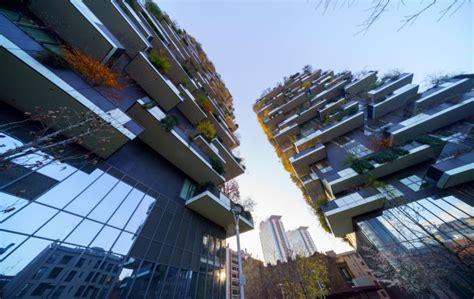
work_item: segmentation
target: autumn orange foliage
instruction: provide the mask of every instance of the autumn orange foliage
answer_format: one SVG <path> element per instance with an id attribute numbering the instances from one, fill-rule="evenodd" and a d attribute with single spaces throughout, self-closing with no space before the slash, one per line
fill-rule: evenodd
<path id="1" fill-rule="evenodd" d="M 119 80 L 119 74 L 115 72 L 108 67 L 97 60 L 87 55 L 76 49 L 63 48 L 64 57 L 67 62 L 71 67 L 73 69 L 80 74 L 90 83 L 97 86 L 102 86 L 117 89 L 122 89 L 123 87 Z"/>
<path id="2" fill-rule="evenodd" d="M 369 140 L 368 148 L 373 151 L 376 152 L 377 152 L 383 149 L 390 147 L 390 138 L 378 139 L 377 137 L 371 136 Z"/>

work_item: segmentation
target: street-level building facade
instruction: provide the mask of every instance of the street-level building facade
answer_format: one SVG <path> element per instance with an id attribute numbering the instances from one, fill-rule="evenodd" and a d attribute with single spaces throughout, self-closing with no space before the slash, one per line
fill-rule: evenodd
<path id="1" fill-rule="evenodd" d="M 432 291 L 436 296 L 471 297 L 474 293 L 473 261 L 474 211 L 474 138 L 472 121 L 474 116 L 474 75 L 443 76 L 432 81 L 430 87 L 421 89 L 413 80 L 413 74 L 393 71 L 381 76 L 375 70 L 358 73 L 314 70 L 308 67 L 301 72 L 288 77 L 286 81 L 267 91 L 254 105 L 254 110 L 266 134 L 293 180 L 301 190 L 307 203 L 314 209 L 324 228 L 338 237 L 343 237 L 363 255 L 368 263 L 373 258 L 375 264 L 388 257 L 388 263 L 398 268 L 404 260 L 418 263 L 419 270 L 442 269 L 441 273 L 419 276 L 431 279 Z"/>
<path id="2" fill-rule="evenodd" d="M 235 234 L 231 202 L 221 191 L 222 184 L 246 171 L 244 165 L 232 150 L 238 146 L 231 96 L 198 42 L 177 25 L 151 1 L 32 0 L 28 1 L 6 1 L 0 4 L 0 177 L 0 298 L 225 298 L 226 238 Z M 250 213 L 245 212 L 240 216 L 240 232 L 254 229 Z"/>

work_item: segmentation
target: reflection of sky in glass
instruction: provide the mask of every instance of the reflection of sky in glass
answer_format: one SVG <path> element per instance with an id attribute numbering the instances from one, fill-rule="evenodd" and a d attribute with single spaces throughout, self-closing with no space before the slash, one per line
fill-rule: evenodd
<path id="1" fill-rule="evenodd" d="M 429 198 L 423 199 L 398 207 L 389 209 L 384 211 L 382 216 L 376 218 L 405 248 L 410 249 L 436 243 L 433 237 L 446 239 L 453 238 L 458 239 L 467 236 L 474 235 L 474 229 L 468 224 L 467 220 L 472 218 L 471 214 L 474 209 L 454 196 L 447 196 L 437 199 Z M 379 238 L 382 238 L 384 245 L 390 245 L 390 241 L 383 238 L 384 230 L 380 231 L 369 224 L 370 220 L 359 223 L 361 229 L 371 242 L 375 244 L 382 245 Z M 454 222 L 463 227 L 463 234 L 459 233 L 459 228 L 454 227 Z M 456 232 L 448 235 L 447 232 Z M 443 227 L 442 232 L 439 227 Z"/>
<path id="2" fill-rule="evenodd" d="M 30 163 L 38 160 L 47 161 L 51 163 L 35 168 L 37 172 L 57 180 L 57 184 L 50 189 L 45 191 L 33 203 L 13 195 L 0 192 L 0 207 L 4 212 L 0 217 L 0 248 L 6 250 L 0 256 L 0 273 L 6 275 L 14 275 L 24 267 L 52 242 L 62 242 L 69 247 L 86 246 L 100 248 L 124 255 L 128 253 L 135 239 L 134 234 L 143 224 L 156 199 L 135 188 L 133 180 L 121 181 L 116 177 L 100 169 L 96 169 L 88 173 L 69 165 L 53 161 L 43 153 L 20 159 L 14 162 Z M 8 144 L 1 151 L 21 145 L 20 141 L 6 136 L 1 142 Z M 27 234 L 22 235 L 6 232 L 6 230 Z M 48 239 L 44 240 L 33 237 L 35 236 Z M 21 186 L 22 189 L 30 186 Z"/>

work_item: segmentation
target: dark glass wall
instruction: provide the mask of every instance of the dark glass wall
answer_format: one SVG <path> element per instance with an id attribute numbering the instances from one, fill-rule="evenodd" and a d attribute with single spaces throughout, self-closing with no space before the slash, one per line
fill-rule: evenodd
<path id="1" fill-rule="evenodd" d="M 88 297 L 93 298 L 225 298 L 225 234 L 224 230 L 186 208 L 179 194 L 186 178 L 184 174 L 139 141 L 134 141 L 123 148 L 107 161 L 79 158 L 64 163 L 56 161 L 46 153 L 37 152 L 15 160 L 8 168 L 0 170 L 0 296 L 7 298 L 41 296 L 55 298 Z M 2 134 L 0 152 L 22 144 L 27 137 L 18 138 L 20 132 L 31 128 L 22 128 Z M 67 149 L 73 155 L 80 153 L 80 149 Z"/>

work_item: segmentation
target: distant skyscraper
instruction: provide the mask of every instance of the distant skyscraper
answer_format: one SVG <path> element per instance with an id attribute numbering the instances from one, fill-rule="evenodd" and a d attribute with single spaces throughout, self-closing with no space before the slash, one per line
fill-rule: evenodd
<path id="1" fill-rule="evenodd" d="M 260 237 L 265 263 L 269 263 L 275 265 L 279 259 L 282 262 L 288 262 L 288 257 L 292 255 L 291 252 L 288 239 L 282 222 L 281 221 L 281 216 L 273 215 L 266 220 L 260 223 Z"/>
<path id="2" fill-rule="evenodd" d="M 290 247 L 294 254 L 307 257 L 312 255 L 313 253 L 317 251 L 316 247 L 308 231 L 308 226 L 302 226 L 294 230 L 291 230 L 286 232 L 289 242 Z"/>

